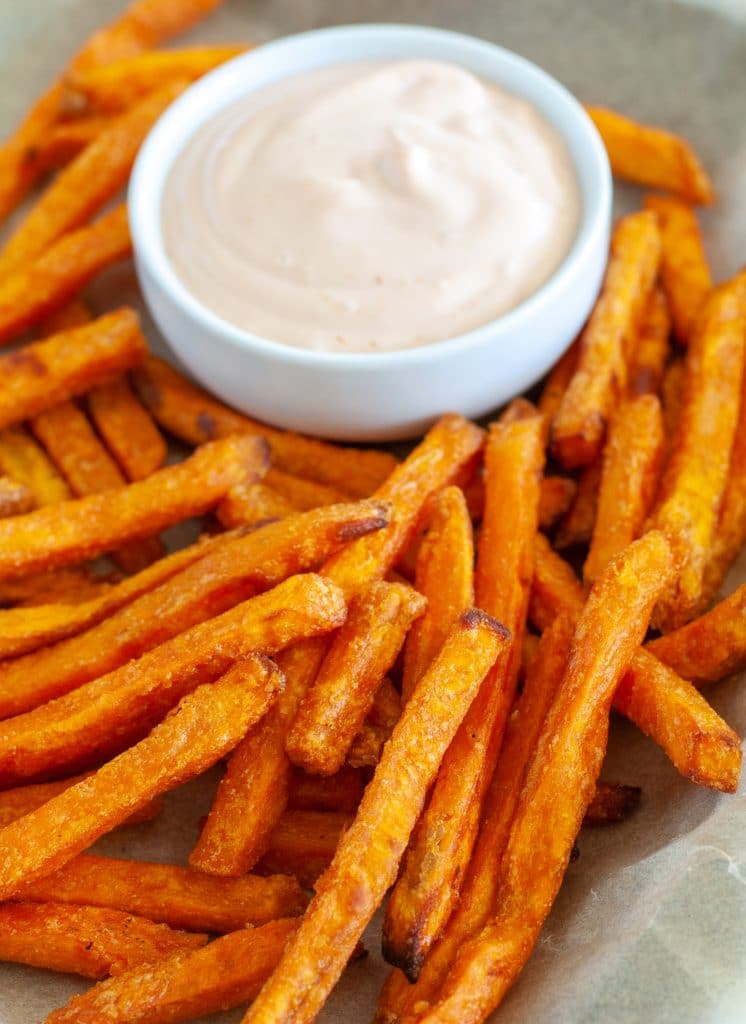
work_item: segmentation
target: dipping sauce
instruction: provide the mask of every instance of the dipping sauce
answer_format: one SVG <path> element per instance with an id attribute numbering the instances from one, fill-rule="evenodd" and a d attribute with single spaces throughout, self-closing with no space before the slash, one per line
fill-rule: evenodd
<path id="1" fill-rule="evenodd" d="M 457 66 L 436 61 L 410 60 L 338 65 L 282 80 L 231 104 L 198 130 L 178 157 L 166 183 L 161 211 L 167 254 L 184 284 L 203 305 L 246 331 L 292 346 L 338 353 L 384 352 L 424 345 L 462 334 L 511 310 L 538 289 L 560 265 L 572 245 L 580 219 L 580 192 L 572 162 L 562 138 L 534 106 Z"/>

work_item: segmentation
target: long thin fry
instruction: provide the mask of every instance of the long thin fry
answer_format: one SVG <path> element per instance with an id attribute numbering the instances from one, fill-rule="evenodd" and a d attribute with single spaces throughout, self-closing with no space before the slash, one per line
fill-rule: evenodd
<path id="1" fill-rule="evenodd" d="M 255 526 L 293 515 L 297 510 L 288 500 L 264 483 L 246 483 L 233 488 L 220 503 L 216 510 L 216 515 L 222 526 L 228 529 L 244 526 Z"/>
<path id="2" fill-rule="evenodd" d="M 97 762 L 137 741 L 183 697 L 202 683 L 209 683 L 226 671 L 235 660 L 256 651 L 271 653 L 305 637 L 317 635 L 339 626 L 346 615 L 343 596 L 336 586 L 315 576 L 298 576 L 218 617 L 192 628 L 136 660 L 44 706 L 0 724 L 0 787 L 71 772 Z"/>
<path id="3" fill-rule="evenodd" d="M 167 446 L 150 415 L 136 398 L 125 378 L 120 378 L 93 387 L 87 397 L 89 412 L 101 436 L 128 480 L 133 481 L 144 479 L 163 465 L 167 454 Z"/>
<path id="4" fill-rule="evenodd" d="M 563 354 L 555 364 L 547 377 L 537 404 L 539 411 L 545 418 L 546 424 L 550 425 L 562 402 L 563 398 L 577 367 L 580 345 L 577 339 Z"/>
<path id="5" fill-rule="evenodd" d="M 33 574 L 16 579 L 6 580 L 0 584 L 0 603 L 4 606 L 16 605 L 20 608 L 28 608 L 57 601 L 76 604 L 100 597 L 109 592 L 113 585 L 111 576 L 96 576 L 88 566 L 78 566 Z"/>
<path id="6" fill-rule="evenodd" d="M 34 507 L 57 504 L 70 498 L 71 493 L 63 478 L 54 465 L 24 427 L 17 425 L 0 430 L 0 469 L 14 481 L 26 488 L 32 500 L 30 511 Z"/>
<path id="7" fill-rule="evenodd" d="M 259 438 L 235 437 L 204 445 L 182 463 L 163 469 L 146 480 L 117 489 L 52 506 L 0 522 L 0 578 L 9 578 L 52 567 L 75 563 L 113 549 L 124 542 L 153 535 L 166 526 L 204 512 L 216 504 L 230 488 L 252 474 L 259 476 L 265 467 L 266 447 Z"/>
<path id="8" fill-rule="evenodd" d="M 656 215 L 649 210 L 622 217 L 612 236 L 611 253 L 601 294 L 581 337 L 577 366 L 552 423 L 552 450 L 562 464 L 570 468 L 589 465 L 600 453 L 607 421 L 616 399 L 627 389 L 627 347 L 654 283 L 660 259 L 661 243 Z"/>
<path id="9" fill-rule="evenodd" d="M 340 841 L 333 862 L 317 885 L 317 891 L 295 936 L 290 941 L 277 968 L 244 1018 L 245 1024 L 268 1024 L 291 1019 L 298 1024 L 313 1020 L 342 971 L 364 929 L 395 876 L 398 863 L 442 757 L 479 685 L 508 639 L 506 629 L 480 611 L 470 610 L 462 616 L 408 703 L 368 787 L 355 820 Z"/>
<path id="10" fill-rule="evenodd" d="M 84 774 L 57 781 L 24 786 L 0 792 L 0 828 L 38 808 L 52 798 L 83 779 Z M 137 811 L 122 823 L 123 827 L 141 824 L 156 819 L 162 810 L 162 799 L 156 798 L 147 805 Z"/>
<path id="11" fill-rule="evenodd" d="M 671 319 L 667 301 L 660 288 L 656 286 L 651 293 L 642 313 L 635 340 L 628 376 L 628 395 L 633 396 L 659 393 L 670 349 Z"/>
<path id="12" fill-rule="evenodd" d="M 60 308 L 105 267 L 128 256 L 132 249 L 125 205 L 120 205 L 93 224 L 64 235 L 44 252 L 2 277 L 0 281 L 0 343 L 6 342 Z"/>
<path id="13" fill-rule="evenodd" d="M 350 491 L 326 486 L 315 481 L 284 472 L 276 467 L 271 465 L 266 477 L 266 483 L 277 493 L 281 495 L 299 510 L 306 510 L 323 505 L 340 503 L 350 499 Z"/>

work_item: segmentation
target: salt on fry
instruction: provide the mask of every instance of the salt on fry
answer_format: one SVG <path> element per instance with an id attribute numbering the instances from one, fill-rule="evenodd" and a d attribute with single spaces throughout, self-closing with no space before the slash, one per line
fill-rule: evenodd
<path id="1" fill-rule="evenodd" d="M 134 395 L 126 379 L 120 377 L 95 386 L 87 395 L 88 409 L 99 433 L 128 480 L 133 481 L 144 479 L 164 465 L 167 453 L 167 446 L 151 417 Z"/>
<path id="2" fill-rule="evenodd" d="M 45 453 L 29 434 L 25 427 L 17 425 L 0 429 L 0 469 L 29 494 L 31 499 L 30 507 L 24 511 L 30 511 L 35 507 L 57 504 L 70 498 L 71 493 L 63 478 Z"/>

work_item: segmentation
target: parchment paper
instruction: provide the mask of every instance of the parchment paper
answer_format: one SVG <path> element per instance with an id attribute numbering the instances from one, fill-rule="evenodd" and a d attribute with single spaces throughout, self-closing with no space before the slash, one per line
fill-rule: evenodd
<path id="1" fill-rule="evenodd" d="M 746 793 L 723 798 L 682 781 L 658 749 L 624 721 L 615 722 L 604 777 L 643 786 L 641 811 L 624 825 L 580 834 L 580 858 L 570 868 L 561 894 L 530 964 L 494 1019 L 509 1024 L 740 1024 L 746 1021 Z M 213 40 L 262 39 L 331 23 L 392 20 L 436 24 L 485 36 L 539 62 L 582 97 L 666 125 L 691 137 L 713 171 L 722 202 L 704 217 L 708 249 L 717 275 L 731 273 L 746 257 L 746 0 L 714 0 L 724 13 L 660 0 L 429 0 L 233 0 L 192 38 Z M 0 0 L 0 135 L 4 133 L 89 31 L 123 7 L 122 0 Z M 216 777 L 214 773 L 171 795 L 161 820 L 111 835 L 95 848 L 104 853 L 183 863 L 197 834 L 197 821 L 208 807 Z M 86 985 L 81 981 L 31 969 L 0 965 L 0 1024 L 32 1024 Z M 365 939 L 371 956 L 349 968 L 320 1019 L 324 1024 L 359 1024 L 370 1019 L 386 969 L 379 955 L 379 933 L 374 923 Z M 746 680 L 732 679 L 709 690 L 715 706 L 742 735 L 746 730 Z M 118 302 L 138 300 L 130 269 L 118 267 L 93 289 L 92 302 L 104 309 L 112 293 Z M 621 208 L 637 199 L 635 191 L 617 189 Z M 731 587 L 746 578 L 745 558 L 729 579 Z M 228 1022 L 240 1020 L 241 1010 L 209 1019 Z"/>

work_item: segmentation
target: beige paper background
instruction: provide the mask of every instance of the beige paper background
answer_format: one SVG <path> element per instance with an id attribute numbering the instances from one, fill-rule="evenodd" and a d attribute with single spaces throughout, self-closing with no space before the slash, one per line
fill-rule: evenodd
<path id="1" fill-rule="evenodd" d="M 624 826 L 581 833 L 579 860 L 571 866 L 561 894 L 529 967 L 494 1019 L 509 1024 L 741 1024 L 746 1017 L 746 796 L 721 797 L 685 783 L 653 745 L 625 722 L 615 722 L 604 776 L 644 786 L 644 803 L 639 813 Z M 728 274 L 746 258 L 746 0 L 714 0 L 706 7 L 647 0 L 252 0 L 231 0 L 194 38 L 216 40 L 261 39 L 331 23 L 384 20 L 438 24 L 490 38 L 542 64 L 580 96 L 683 131 L 695 142 L 714 174 L 722 202 L 704 217 L 708 248 L 717 274 Z M 31 98 L 91 30 L 125 5 L 119 0 L 0 0 L 0 135 L 6 132 Z M 111 835 L 96 847 L 105 854 L 183 862 L 196 836 L 198 818 L 208 808 L 214 775 L 173 794 L 160 821 Z M 0 964 L 0 1024 L 34 1024 L 86 983 L 31 969 Z M 320 1019 L 325 1024 L 358 1024 L 370 1019 L 385 970 L 374 925 L 365 939 L 371 956 L 349 968 Z M 731 680 L 711 689 L 712 701 L 742 735 L 746 730 L 746 680 Z M 103 307 L 112 293 L 121 301 L 138 299 L 131 271 L 119 267 L 94 288 L 93 302 Z M 632 189 L 617 191 L 621 207 L 636 200 Z M 241 1020 L 240 1010 L 209 1019 L 230 1022 Z M 744 579 L 745 558 L 730 583 Z"/>

